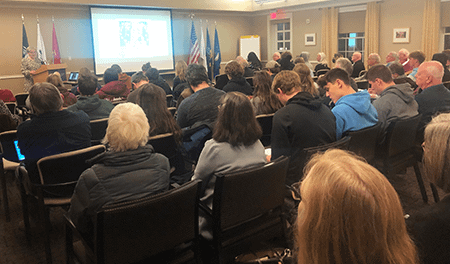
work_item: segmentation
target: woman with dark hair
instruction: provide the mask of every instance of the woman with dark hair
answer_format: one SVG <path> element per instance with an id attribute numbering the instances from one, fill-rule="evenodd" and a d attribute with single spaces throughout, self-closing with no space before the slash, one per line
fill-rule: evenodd
<path id="1" fill-rule="evenodd" d="M 150 137 L 162 134 L 169 133 L 173 133 L 176 140 L 180 145 L 182 138 L 182 133 L 180 128 L 175 121 L 172 115 L 167 108 L 166 101 L 166 95 L 163 89 L 155 84 L 148 83 L 141 86 L 138 92 L 135 103 L 139 105 L 144 111 L 148 119 L 150 127 L 149 135 Z"/>
<path id="2" fill-rule="evenodd" d="M 258 57 L 255 53 L 256 52 L 250 52 L 248 55 L 247 61 L 250 63 L 250 68 L 251 68 L 256 71 L 258 71 L 262 69 L 262 65 Z"/>
<path id="3" fill-rule="evenodd" d="M 294 67 L 295 66 L 293 62 L 291 61 L 293 56 L 292 55 L 290 52 L 286 51 L 281 56 L 280 62 L 279 62 L 281 66 L 281 70 L 292 70 Z"/>
<path id="4" fill-rule="evenodd" d="M 64 99 L 63 107 L 67 107 L 76 103 L 77 101 L 77 97 L 69 91 L 68 87 L 64 85 L 59 73 L 60 72 L 56 72 L 52 74 L 51 74 L 47 77 L 46 82 L 50 83 L 56 86 L 62 95 L 63 95 Z"/>
<path id="5" fill-rule="evenodd" d="M 124 82 L 119 80 L 119 74 L 116 69 L 109 68 L 107 69 L 106 69 L 104 73 L 103 78 L 105 85 L 95 94 L 98 94 L 100 99 L 105 99 L 111 101 L 112 101 L 116 98 L 119 98 L 126 99 L 130 91 L 127 87 L 127 84 Z"/>
<path id="6" fill-rule="evenodd" d="M 228 83 L 223 87 L 223 91 L 228 92 L 230 92 L 235 91 L 240 92 L 248 96 L 252 95 L 253 91 L 253 89 L 243 76 L 244 76 L 244 68 L 236 61 L 231 61 L 226 64 L 225 68 L 225 72 L 227 75 L 229 79 Z"/>
<path id="7" fill-rule="evenodd" d="M 201 153 L 192 179 L 202 179 L 202 199 L 211 209 L 213 197 L 215 181 L 214 175 L 218 173 L 223 173 L 230 172 L 251 166 L 262 164 L 266 163 L 264 148 L 259 139 L 262 134 L 262 130 L 255 117 L 252 105 L 249 100 L 244 94 L 237 92 L 231 92 L 224 95 L 219 106 L 219 110 L 217 122 L 214 128 L 212 139 L 207 141 Z M 200 231 L 203 237 L 208 238 L 212 238 L 212 232 L 210 222 L 200 214 Z"/>
<path id="8" fill-rule="evenodd" d="M 277 95 L 275 94 L 271 88 L 272 84 L 272 79 L 270 75 L 265 71 L 259 71 L 254 74 L 253 81 L 255 89 L 253 94 L 253 98 L 251 100 L 256 115 L 265 114 L 269 114 L 274 113 L 283 106 Z"/>

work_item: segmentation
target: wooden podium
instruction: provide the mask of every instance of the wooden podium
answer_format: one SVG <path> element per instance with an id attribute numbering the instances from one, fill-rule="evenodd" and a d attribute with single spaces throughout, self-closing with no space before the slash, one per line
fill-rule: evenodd
<path id="1" fill-rule="evenodd" d="M 53 73 L 57 71 L 61 74 L 61 78 L 64 82 L 66 79 L 66 71 L 67 65 L 65 64 L 51 64 L 49 65 L 41 65 L 41 67 L 40 68 L 36 70 L 35 74 L 32 74 L 33 79 L 35 84 L 36 83 L 41 82 L 45 82 L 48 76 Z"/>

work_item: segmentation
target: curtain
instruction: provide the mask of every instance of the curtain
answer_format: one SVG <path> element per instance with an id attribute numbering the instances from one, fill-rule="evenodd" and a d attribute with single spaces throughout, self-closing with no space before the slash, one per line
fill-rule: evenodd
<path id="1" fill-rule="evenodd" d="M 426 56 L 426 60 L 431 60 L 433 54 L 438 52 L 439 29 L 440 25 L 440 10 L 441 0 L 425 0 L 423 20 L 422 37 L 422 50 Z"/>
<path id="2" fill-rule="evenodd" d="M 368 69 L 367 63 L 369 54 L 374 53 L 379 53 L 379 34 L 380 28 L 379 30 L 380 10 L 380 3 L 373 2 L 369 2 L 367 5 L 365 23 L 365 34 L 364 61 L 366 69 Z"/>
<path id="3" fill-rule="evenodd" d="M 333 7 L 327 8 L 322 9 L 322 31 L 321 49 L 323 53 L 327 56 L 328 66 L 332 69 L 331 61 L 335 53 L 337 53 L 338 45 L 338 8 Z"/>

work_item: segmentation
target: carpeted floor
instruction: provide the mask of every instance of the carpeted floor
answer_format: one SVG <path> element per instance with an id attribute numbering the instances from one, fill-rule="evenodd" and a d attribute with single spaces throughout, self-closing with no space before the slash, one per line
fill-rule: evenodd
<path id="1" fill-rule="evenodd" d="M 13 175 L 7 175 L 7 184 L 10 210 L 11 212 L 11 221 L 6 223 L 3 207 L 0 207 L 0 232 L 1 236 L 0 245 L 0 263 L 8 264 L 11 263 L 19 264 L 26 263 L 46 263 L 45 258 L 43 242 L 43 237 L 39 230 L 33 229 L 31 240 L 31 245 L 28 245 L 26 241 L 25 232 L 19 229 L 19 224 L 22 220 L 22 210 L 19 193 L 15 183 Z M 400 197 L 405 212 L 411 215 L 419 209 L 428 206 L 422 200 L 413 168 L 409 168 L 405 174 L 400 174 L 390 180 Z M 53 263 L 65 263 L 65 257 L 64 232 L 63 209 L 56 208 L 51 210 L 50 214 L 51 220 L 53 226 L 51 234 L 51 245 L 52 249 Z M 429 199 L 428 204 L 434 204 L 428 179 L 424 179 Z M 443 192 L 439 190 L 441 199 L 444 195 Z"/>

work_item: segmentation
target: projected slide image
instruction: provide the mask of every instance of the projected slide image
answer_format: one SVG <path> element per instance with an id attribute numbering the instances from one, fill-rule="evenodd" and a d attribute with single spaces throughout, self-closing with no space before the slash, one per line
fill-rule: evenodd
<path id="1" fill-rule="evenodd" d="M 149 47 L 149 40 L 148 25 L 146 21 L 138 21 L 140 22 L 132 21 L 119 21 L 119 29 L 120 43 L 120 47 L 130 48 L 141 47 Z"/>

